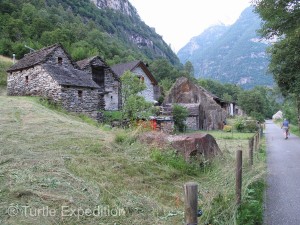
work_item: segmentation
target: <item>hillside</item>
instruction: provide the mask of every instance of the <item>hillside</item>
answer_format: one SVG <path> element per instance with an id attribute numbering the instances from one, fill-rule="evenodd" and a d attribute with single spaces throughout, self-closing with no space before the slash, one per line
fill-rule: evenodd
<path id="1" fill-rule="evenodd" d="M 261 21 L 257 14 L 254 13 L 251 6 L 243 11 L 238 20 L 232 26 L 219 25 L 209 28 L 198 36 L 193 38 L 186 46 L 179 50 L 178 55 L 182 63 L 189 61 L 193 64 L 195 71 L 195 76 L 198 78 L 211 78 L 226 83 L 232 83 L 237 84 L 245 88 L 252 88 L 258 85 L 273 85 L 273 80 L 271 75 L 267 73 L 267 68 L 269 61 L 266 51 L 268 44 L 262 41 L 259 41 L 259 37 L 256 31 L 260 28 Z"/>
<path id="2" fill-rule="evenodd" d="M 226 155 L 210 164 L 205 163 L 201 169 L 193 164 L 189 165 L 174 155 L 174 151 L 166 151 L 162 153 L 155 148 L 148 147 L 135 140 L 133 135 L 139 130 L 112 130 L 105 127 L 90 125 L 78 117 L 45 107 L 39 103 L 38 98 L 28 97 L 14 97 L 0 96 L 0 220 L 0 224 L 90 224 L 130 224 L 161 225 L 181 224 L 183 220 L 183 193 L 182 184 L 192 180 L 201 183 L 199 205 L 204 212 L 199 222 L 206 223 L 221 221 L 228 224 L 234 224 L 236 211 L 234 196 L 234 164 L 233 157 L 235 150 L 231 155 L 230 150 L 240 147 L 248 148 L 248 139 L 252 134 L 243 134 L 237 135 L 221 133 L 216 133 L 219 146 Z M 257 160 L 255 169 L 246 170 L 244 176 L 251 181 L 244 188 L 261 177 L 263 168 Z M 83 210 L 92 210 L 93 216 L 83 213 Z"/>
<path id="3" fill-rule="evenodd" d="M 156 32 L 142 21 L 137 13 L 135 8 L 126 0 L 97 0 L 89 1 L 77 0 L 73 1 L 67 0 L 31 0 L 25 1 L 17 0 L 13 2 L 5 0 L 0 2 L 0 54 L 11 57 L 14 52 L 19 59 L 30 50 L 23 45 L 27 45 L 34 49 L 38 49 L 59 42 L 64 46 L 75 60 L 79 60 L 97 54 L 101 56 L 111 64 L 139 59 L 150 61 L 161 57 L 165 58 L 174 65 L 179 66 L 180 64 L 178 57 Z"/>
<path id="4" fill-rule="evenodd" d="M 5 57 L 0 55 L 0 87 L 2 86 L 6 86 L 7 80 L 7 75 L 6 70 L 13 64 L 12 59 Z"/>

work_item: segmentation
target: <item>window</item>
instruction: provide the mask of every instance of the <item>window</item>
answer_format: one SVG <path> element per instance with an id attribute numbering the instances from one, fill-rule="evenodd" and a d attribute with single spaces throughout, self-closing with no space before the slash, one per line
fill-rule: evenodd
<path id="1" fill-rule="evenodd" d="M 104 87 L 105 79 L 105 72 L 103 67 L 92 67 L 92 77 L 93 81 L 99 85 L 100 87 Z"/>
<path id="2" fill-rule="evenodd" d="M 82 98 L 83 91 L 82 90 L 78 90 L 78 97 L 81 98 Z"/>
<path id="3" fill-rule="evenodd" d="M 62 61 L 63 61 L 62 57 L 58 57 L 58 64 L 61 65 L 62 65 Z"/>
<path id="4" fill-rule="evenodd" d="M 25 82 L 27 85 L 29 80 L 28 76 L 25 76 Z"/>

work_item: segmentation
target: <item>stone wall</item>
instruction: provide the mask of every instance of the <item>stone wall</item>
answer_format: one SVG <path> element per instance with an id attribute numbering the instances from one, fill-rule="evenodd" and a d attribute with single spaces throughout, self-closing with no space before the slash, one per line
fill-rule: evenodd
<path id="1" fill-rule="evenodd" d="M 199 127 L 196 129 L 211 130 L 222 129 L 223 123 L 228 113 L 218 105 L 211 94 L 209 92 L 188 80 L 186 77 L 182 77 L 178 78 L 166 97 L 164 103 L 167 104 L 172 104 L 176 103 L 183 104 L 199 104 L 199 113 L 196 114 L 200 117 L 198 121 L 192 119 L 192 117 L 189 117 L 187 123 L 189 123 L 191 127 Z M 190 124 L 194 122 L 194 125 Z M 196 115 L 194 114 L 189 116 Z M 198 124 L 195 123 L 198 122 Z"/>
<path id="2" fill-rule="evenodd" d="M 71 61 L 62 48 L 56 48 L 49 58 L 47 60 L 45 63 L 53 65 L 58 65 L 58 58 L 61 57 L 62 59 L 62 64 L 61 66 L 65 67 L 63 68 L 68 68 L 73 69 L 74 67 Z"/>
<path id="3" fill-rule="evenodd" d="M 8 74 L 7 94 L 13 96 L 39 96 L 44 97 L 62 105 L 62 107 L 71 112 L 82 113 L 92 117 L 93 119 L 101 120 L 103 116 L 99 112 L 100 109 L 104 109 L 104 104 L 103 97 L 97 89 L 72 87 L 62 87 L 39 65 L 25 70 L 13 72 Z M 78 91 L 82 91 L 82 96 L 81 99 L 78 95 Z"/>
<path id="4" fill-rule="evenodd" d="M 103 97 L 97 89 L 86 88 L 76 87 L 63 87 L 60 99 L 60 101 L 63 107 L 67 110 L 71 112 L 81 113 L 89 116 L 95 119 L 100 120 L 102 119 L 102 115 L 99 111 L 104 109 L 104 104 Z"/>
<path id="5" fill-rule="evenodd" d="M 146 86 L 146 88 L 145 90 L 141 92 L 141 94 L 145 99 L 145 100 L 149 102 L 153 102 L 155 101 L 154 92 L 154 86 L 151 81 L 148 77 L 140 67 L 136 68 L 132 71 L 133 73 L 140 77 L 144 77 L 144 81 Z"/>
<path id="6" fill-rule="evenodd" d="M 122 103 L 121 98 L 122 100 L 121 93 L 121 83 L 117 80 L 114 77 L 111 70 L 109 69 L 105 69 L 105 92 L 109 92 L 108 93 L 104 95 L 105 106 L 105 110 L 117 110 L 121 109 L 122 105 Z"/>
<path id="7" fill-rule="evenodd" d="M 44 71 L 40 65 L 21 71 L 16 71 L 8 74 L 7 89 L 7 94 L 14 96 L 42 96 L 48 98 L 54 99 L 56 100 L 60 98 L 61 87 L 48 73 Z"/>
<path id="8" fill-rule="evenodd" d="M 196 116 L 190 116 L 188 117 L 187 118 L 185 122 L 187 127 L 187 129 L 195 130 L 198 130 L 199 128 L 199 118 Z"/>
<path id="9" fill-rule="evenodd" d="M 104 74 L 105 72 L 104 83 L 104 89 L 103 86 L 101 90 L 105 93 L 103 97 L 105 104 L 105 110 L 112 111 L 120 110 L 122 107 L 121 87 L 121 83 L 116 79 L 114 77 L 113 73 L 110 68 L 106 68 Z M 84 69 L 84 71 L 86 71 L 91 77 L 92 75 L 92 68 L 93 67 L 89 66 Z"/>

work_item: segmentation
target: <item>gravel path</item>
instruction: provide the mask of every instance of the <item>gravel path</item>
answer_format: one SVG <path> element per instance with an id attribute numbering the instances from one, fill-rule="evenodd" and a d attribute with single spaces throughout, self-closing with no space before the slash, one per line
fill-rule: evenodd
<path id="1" fill-rule="evenodd" d="M 268 168 L 267 185 L 265 209 L 265 225 L 300 225 L 300 139 L 294 135 L 289 136 L 288 140 L 284 140 L 283 132 L 278 125 L 276 125 L 271 121 L 267 121 L 266 129 L 267 147 L 267 162 Z"/>

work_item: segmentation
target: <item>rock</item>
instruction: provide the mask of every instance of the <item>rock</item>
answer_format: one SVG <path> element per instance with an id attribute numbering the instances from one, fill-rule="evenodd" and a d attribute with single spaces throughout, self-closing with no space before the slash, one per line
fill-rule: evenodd
<path id="1" fill-rule="evenodd" d="M 145 143 L 162 148 L 170 148 L 176 149 L 178 153 L 182 154 L 187 161 L 189 160 L 191 156 L 203 156 L 207 159 L 213 158 L 213 157 L 222 153 L 215 139 L 212 135 L 204 133 L 199 133 L 180 135 L 169 135 L 164 133 L 156 132 L 148 132 L 140 135 L 138 138 L 142 143 Z"/>
<path id="2" fill-rule="evenodd" d="M 203 133 L 196 133 L 194 134 L 182 135 L 178 135 L 170 137 L 168 139 L 171 144 L 172 147 L 174 148 L 183 155 L 186 160 L 187 160 L 192 156 L 203 156 L 207 159 L 212 158 L 217 155 L 222 153 L 214 138 L 212 135 Z"/>
<path id="3" fill-rule="evenodd" d="M 279 111 L 273 115 L 272 118 L 274 120 L 283 119 L 283 115 L 282 111 Z"/>

